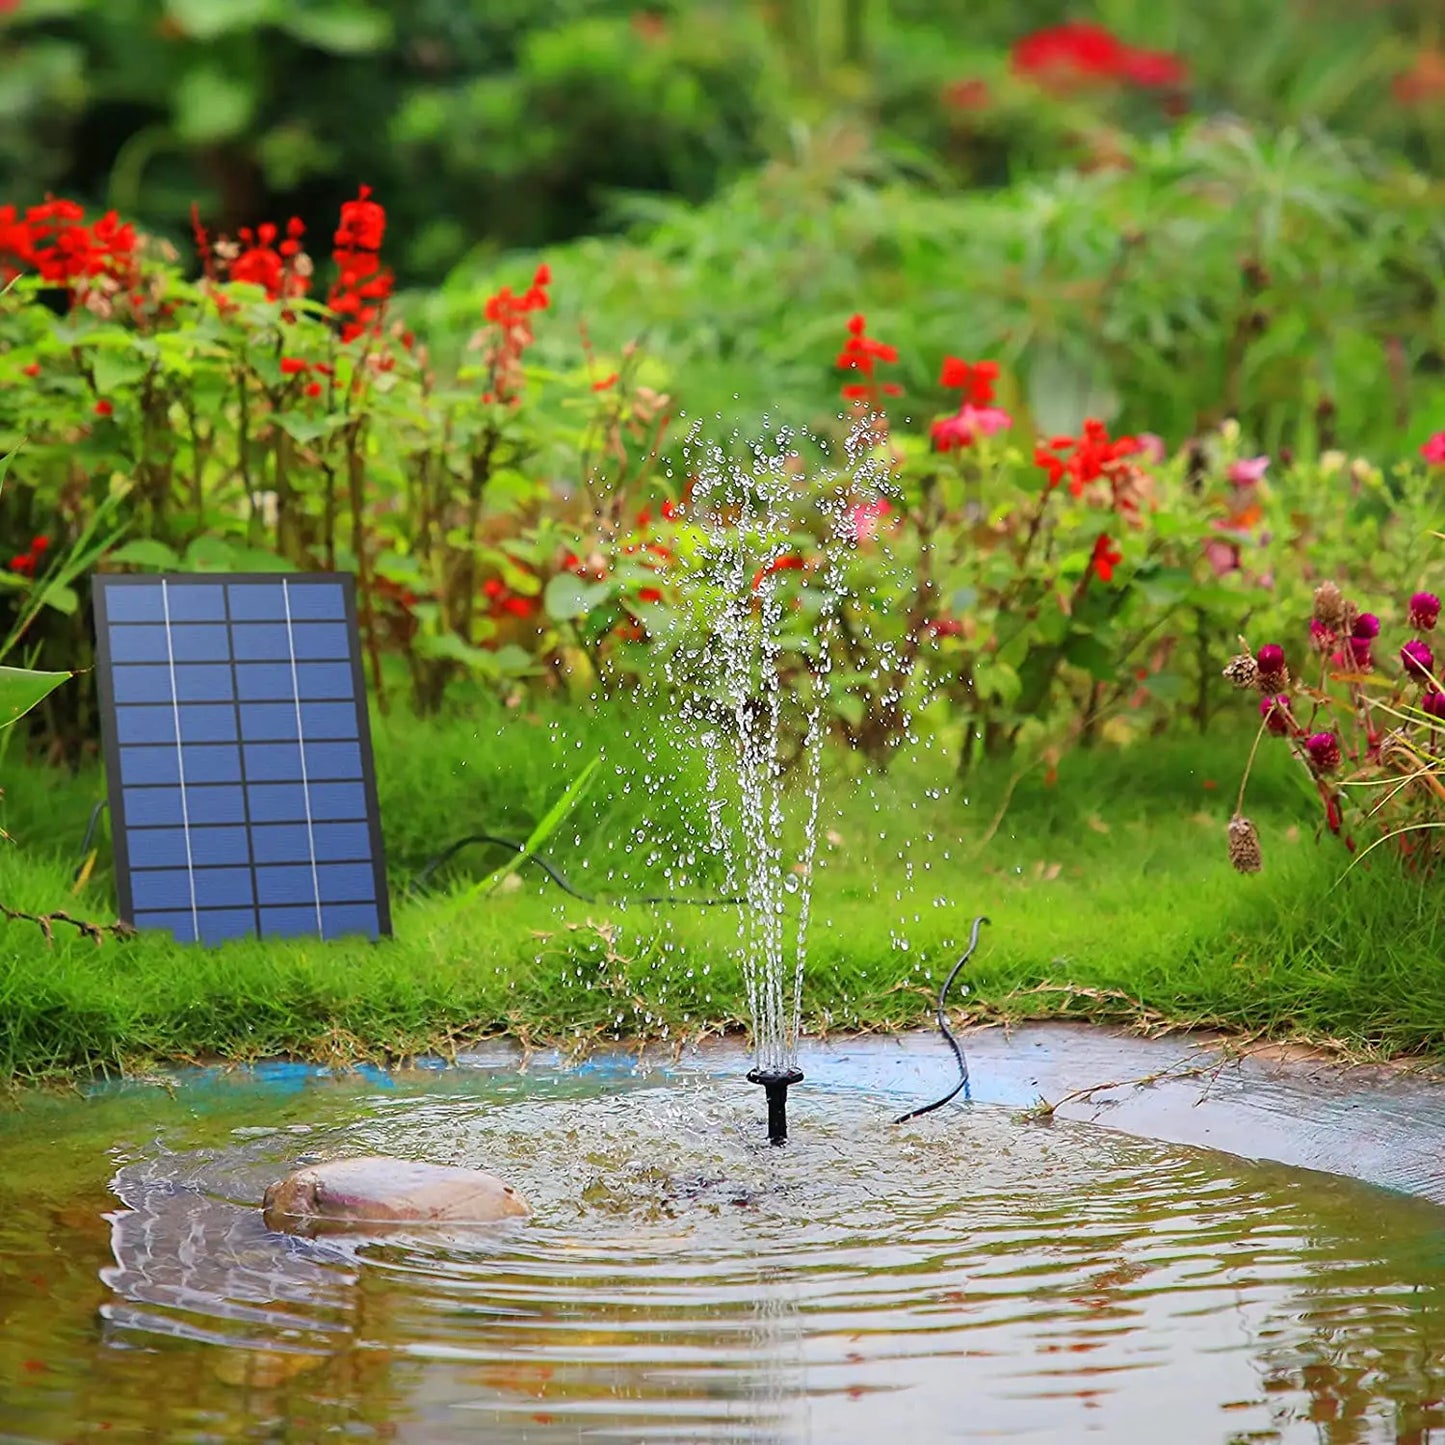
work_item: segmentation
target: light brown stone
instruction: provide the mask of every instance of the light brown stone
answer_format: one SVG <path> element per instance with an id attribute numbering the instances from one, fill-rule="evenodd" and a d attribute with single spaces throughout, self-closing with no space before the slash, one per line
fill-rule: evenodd
<path id="1" fill-rule="evenodd" d="M 268 1187 L 263 1202 L 265 1223 L 274 1230 L 305 1234 L 343 1230 L 363 1232 L 413 1225 L 463 1225 L 488 1223 L 531 1214 L 530 1207 L 516 1189 L 495 1176 L 481 1171 L 377 1156 L 364 1156 L 307 1166 Z"/>

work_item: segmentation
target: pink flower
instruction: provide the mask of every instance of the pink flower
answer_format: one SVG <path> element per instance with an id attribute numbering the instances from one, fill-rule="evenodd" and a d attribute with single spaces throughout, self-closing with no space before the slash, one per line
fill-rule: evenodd
<path id="1" fill-rule="evenodd" d="M 1420 702 L 1420 708 L 1427 715 L 1437 720 L 1445 720 L 1445 693 L 1432 690 L 1424 694 Z"/>
<path id="2" fill-rule="evenodd" d="M 991 436 L 1012 426 L 1012 416 L 1002 409 L 990 406 L 977 407 L 970 403 L 965 403 L 956 415 L 941 419 L 933 424 L 931 431 L 936 450 L 943 452 L 971 446 L 979 436 Z"/>
<path id="3" fill-rule="evenodd" d="M 889 514 L 891 507 L 886 498 L 879 498 L 872 502 L 855 505 L 852 510 L 852 525 L 854 537 L 860 541 L 873 539 L 878 535 L 881 519 Z"/>
<path id="4" fill-rule="evenodd" d="M 1404 644 L 1400 652 L 1401 662 L 1406 672 L 1420 679 L 1428 679 L 1434 668 L 1434 656 L 1429 644 L 1421 639 L 1412 639 Z"/>
<path id="5" fill-rule="evenodd" d="M 1240 563 L 1240 549 L 1234 544 L 1218 539 L 1212 539 L 1204 544 L 1204 555 L 1215 575 L 1221 577 L 1239 569 Z"/>
<path id="6" fill-rule="evenodd" d="M 1431 436 L 1429 440 L 1421 447 L 1420 451 L 1423 458 L 1432 465 L 1445 465 L 1445 431 L 1440 431 Z"/>
<path id="7" fill-rule="evenodd" d="M 1260 701 L 1260 713 L 1269 731 L 1277 735 L 1287 735 L 1293 726 L 1289 696 L 1282 694 L 1263 696 Z"/>
<path id="8" fill-rule="evenodd" d="M 1139 444 L 1139 456 L 1144 463 L 1155 464 L 1163 462 L 1167 455 L 1167 448 L 1161 436 L 1145 432 L 1137 434 L 1136 439 Z"/>
<path id="9" fill-rule="evenodd" d="M 1248 486 L 1258 484 L 1263 478 L 1270 459 L 1266 456 L 1258 456 L 1253 458 L 1236 460 L 1227 470 L 1227 480 L 1235 486 Z"/>
<path id="10" fill-rule="evenodd" d="M 1440 598 L 1435 594 L 1422 591 L 1412 595 L 1409 604 L 1409 617 L 1410 625 L 1420 631 L 1431 631 L 1435 626 L 1441 610 Z"/>

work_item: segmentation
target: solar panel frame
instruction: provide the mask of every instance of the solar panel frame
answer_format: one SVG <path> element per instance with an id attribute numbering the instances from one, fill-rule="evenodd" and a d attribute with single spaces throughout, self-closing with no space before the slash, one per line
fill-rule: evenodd
<path id="1" fill-rule="evenodd" d="M 137 927 L 137 915 L 190 916 L 197 942 L 216 942 L 221 935 L 201 938 L 200 914 L 251 913 L 250 925 L 233 936 L 297 936 L 307 933 L 305 912 L 314 914 L 312 933 L 326 939 L 371 928 L 327 930 L 327 918 L 374 906 L 377 938 L 391 936 L 392 928 L 366 688 L 359 645 L 354 575 L 342 572 L 293 573 L 97 574 L 92 581 L 102 739 L 120 919 Z M 128 766 L 152 768 L 155 781 L 137 786 L 179 792 L 185 861 L 168 869 L 135 867 L 132 831 L 161 826 L 153 816 L 142 822 L 126 800 Z M 169 615 L 169 588 L 203 589 L 218 586 L 224 607 L 215 637 L 193 619 L 185 622 L 186 669 L 210 670 L 227 696 L 181 698 L 177 670 L 175 621 Z M 166 657 L 116 657 L 114 602 L 137 589 L 161 591 Z M 298 755 L 305 819 L 287 819 L 284 793 L 295 781 L 275 783 L 248 772 L 248 758 L 277 757 L 290 745 Z M 200 824 L 207 844 L 235 845 L 238 831 L 244 842 L 245 862 L 195 862 L 191 809 L 203 801 L 234 810 L 233 790 L 240 798 L 240 816 L 209 817 Z M 372 896 L 363 905 L 322 897 L 321 871 L 369 864 Z M 190 893 L 184 908 L 137 908 L 137 873 L 157 875 L 142 885 L 174 878 L 182 868 Z M 226 884 L 225 873 L 249 872 L 251 901 L 233 908 L 196 902 L 196 869 L 207 873 L 207 884 Z M 281 589 L 285 611 L 286 649 L 280 656 L 251 657 L 252 651 L 275 652 L 274 632 L 278 621 L 247 616 L 247 590 Z M 294 592 L 320 586 L 339 588 L 343 618 L 315 622 L 291 613 Z M 135 668 L 167 670 L 170 736 L 163 718 L 138 716 L 138 709 L 163 707 L 132 688 Z M 335 838 L 364 825 L 368 857 L 354 864 L 316 855 L 317 834 Z M 277 838 L 281 829 L 304 827 L 308 856 L 293 864 L 256 854 L 258 837 Z M 307 779 L 307 756 L 324 757 L 354 747 L 355 769 L 342 780 Z M 312 888 L 304 906 L 283 902 L 282 873 L 309 864 Z M 267 690 L 263 673 L 289 666 L 292 688 L 285 698 Z M 210 739 L 227 745 L 212 748 L 221 772 L 188 780 L 187 765 L 202 766 Z M 301 699 L 299 668 L 320 680 L 321 700 Z M 329 871 L 326 878 L 355 892 L 359 881 L 353 872 L 344 881 Z M 237 758 L 235 776 L 224 776 L 227 746 Z M 318 661 L 302 657 L 299 643 L 322 653 Z M 252 813 L 269 800 L 280 817 Z M 131 636 L 126 644 L 154 645 L 154 638 Z M 175 757 L 175 783 L 166 776 L 171 752 Z M 227 785 L 205 795 L 193 793 L 222 781 Z M 343 626 L 344 638 L 317 628 Z M 337 822 L 325 815 L 339 806 L 343 815 Z M 220 656 L 204 654 L 223 640 Z M 136 725 L 143 736 L 122 736 Z M 344 660 L 331 654 L 339 646 L 344 646 Z M 247 656 L 237 655 L 243 637 Z"/>

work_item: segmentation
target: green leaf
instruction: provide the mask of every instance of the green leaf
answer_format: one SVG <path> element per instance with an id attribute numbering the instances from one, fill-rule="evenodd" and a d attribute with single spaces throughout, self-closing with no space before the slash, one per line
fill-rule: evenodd
<path id="1" fill-rule="evenodd" d="M 107 560 L 112 563 L 165 570 L 179 569 L 182 559 L 173 549 L 156 539 L 137 539 L 131 541 L 109 554 Z"/>
<path id="2" fill-rule="evenodd" d="M 1075 633 L 1067 639 L 1064 648 L 1064 657 L 1071 664 L 1082 669 L 1097 681 L 1109 681 L 1117 675 L 1118 669 L 1113 652 L 1096 635 Z"/>
<path id="3" fill-rule="evenodd" d="M 50 583 L 43 588 L 38 599 L 38 606 L 48 606 L 67 616 L 75 616 L 79 609 L 79 598 L 72 588 L 57 581 Z"/>
<path id="4" fill-rule="evenodd" d="M 124 351 L 98 350 L 93 354 L 92 371 L 97 392 L 104 397 L 109 397 L 122 388 L 128 387 L 139 381 L 146 374 L 147 362 Z"/>
<path id="5" fill-rule="evenodd" d="M 331 54 L 342 55 L 358 55 L 378 51 L 389 42 L 393 30 L 389 17 L 379 12 L 347 6 L 318 11 L 312 11 L 293 8 L 277 21 L 278 27 L 299 41 Z"/>
<path id="6" fill-rule="evenodd" d="M 549 582 L 543 594 L 544 605 L 549 616 L 556 621 L 576 620 L 585 616 L 609 596 L 612 588 L 606 583 L 588 583 L 569 572 L 557 573 Z"/>
<path id="7" fill-rule="evenodd" d="M 976 694 L 983 699 L 995 698 L 1005 706 L 1009 706 L 1020 696 L 1021 682 L 1018 674 L 1013 667 L 997 661 L 981 660 L 974 669 L 974 685 Z"/>
<path id="8" fill-rule="evenodd" d="M 204 144 L 232 138 L 244 132 L 253 117 L 257 95 L 254 85 L 214 65 L 203 64 L 185 72 L 176 87 L 173 98 L 175 129 L 181 140 L 194 144 Z"/>
<path id="9" fill-rule="evenodd" d="M 277 0 L 166 0 L 166 13 L 193 40 L 210 40 L 236 30 L 248 30 L 271 18 Z"/>
<path id="10" fill-rule="evenodd" d="M 539 849 L 572 812 L 586 791 L 602 762 L 600 754 L 590 761 L 536 826 L 526 841 L 520 853 L 473 888 L 470 896 L 475 897 L 493 890 L 508 876 L 516 871 Z"/>
<path id="11" fill-rule="evenodd" d="M 68 672 L 37 671 L 0 666 L 0 728 L 10 726 L 39 703 L 57 687 L 75 674 Z"/>
<path id="12" fill-rule="evenodd" d="M 283 412 L 275 415 L 274 420 L 294 439 L 304 445 L 314 441 L 346 424 L 348 419 L 343 415 L 312 416 L 297 412 Z"/>

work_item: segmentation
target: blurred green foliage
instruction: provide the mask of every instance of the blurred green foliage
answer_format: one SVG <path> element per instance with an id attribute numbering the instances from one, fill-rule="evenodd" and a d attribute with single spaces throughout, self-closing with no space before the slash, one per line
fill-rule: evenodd
<path id="1" fill-rule="evenodd" d="M 472 249 L 553 243 L 612 223 L 618 194 L 661 193 L 701 201 L 757 160 L 790 152 L 799 129 L 840 117 L 867 132 L 872 150 L 947 197 L 962 187 L 1007 185 L 1036 172 L 1110 159 L 1124 140 L 1167 133 L 1183 114 L 1236 117 L 1259 130 L 1319 126 L 1384 147 L 1431 173 L 1445 153 L 1445 62 L 1434 49 L 1437 21 L 1430 0 L 1213 0 L 1096 0 L 1089 13 L 1062 0 L 259 0 L 22 0 L 0 16 L 0 169 L 6 200 L 25 205 L 49 190 L 112 206 L 172 239 L 193 201 L 222 230 L 287 215 L 326 216 L 363 180 L 388 198 L 400 274 L 412 282 L 434 281 Z M 1188 67 L 1188 82 L 1171 90 L 1093 83 L 1057 92 L 1012 69 L 1009 48 L 1030 31 L 1079 19 L 1097 21 L 1131 44 L 1176 53 Z"/>

